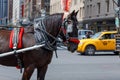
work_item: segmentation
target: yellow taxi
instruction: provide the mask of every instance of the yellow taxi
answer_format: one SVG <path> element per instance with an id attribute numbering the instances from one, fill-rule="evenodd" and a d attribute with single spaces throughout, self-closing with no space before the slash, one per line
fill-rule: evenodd
<path id="1" fill-rule="evenodd" d="M 99 32 L 93 35 L 91 38 L 87 39 L 81 39 L 79 44 L 78 45 L 77 52 L 81 52 L 79 53 L 87 55 L 91 55 L 95 54 L 96 51 L 112 51 L 116 53 L 117 55 L 117 52 L 115 52 L 115 42 L 116 44 L 115 38 L 115 34 L 118 32 L 116 31 L 102 31 L 104 32 Z"/>

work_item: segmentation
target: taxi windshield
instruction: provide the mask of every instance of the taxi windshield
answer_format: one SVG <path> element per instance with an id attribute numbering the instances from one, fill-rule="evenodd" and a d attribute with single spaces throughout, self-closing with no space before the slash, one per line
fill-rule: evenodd
<path id="1" fill-rule="evenodd" d="M 94 39 L 98 38 L 101 34 L 101 32 L 99 32 L 95 34 L 90 38 Z"/>

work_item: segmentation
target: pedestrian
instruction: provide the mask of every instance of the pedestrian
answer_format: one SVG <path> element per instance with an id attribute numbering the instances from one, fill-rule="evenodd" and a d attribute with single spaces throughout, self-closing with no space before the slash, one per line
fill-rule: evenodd
<path id="1" fill-rule="evenodd" d="M 88 32 L 86 32 L 86 38 L 90 38 L 90 33 Z"/>

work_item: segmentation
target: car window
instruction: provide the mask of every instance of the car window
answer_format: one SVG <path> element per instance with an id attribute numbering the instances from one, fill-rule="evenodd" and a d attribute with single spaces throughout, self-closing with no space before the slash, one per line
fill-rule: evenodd
<path id="1" fill-rule="evenodd" d="M 79 35 L 81 35 L 81 32 L 79 30 Z"/>
<path id="2" fill-rule="evenodd" d="M 79 35 L 85 35 L 85 31 L 79 31 Z"/>
<path id="3" fill-rule="evenodd" d="M 102 37 L 102 39 L 110 39 L 110 34 L 104 34 Z"/>
<path id="4" fill-rule="evenodd" d="M 81 31 L 81 35 L 85 35 L 86 31 Z"/>
<path id="5" fill-rule="evenodd" d="M 115 39 L 115 34 L 111 34 L 111 39 Z"/>
<path id="6" fill-rule="evenodd" d="M 99 32 L 95 34 L 90 38 L 94 39 L 98 38 L 101 34 L 101 32 Z"/>
<path id="7" fill-rule="evenodd" d="M 114 39 L 114 34 L 106 34 L 101 37 L 104 39 Z"/>
<path id="8" fill-rule="evenodd" d="M 93 32 L 89 31 L 88 30 L 89 35 L 93 35 Z"/>

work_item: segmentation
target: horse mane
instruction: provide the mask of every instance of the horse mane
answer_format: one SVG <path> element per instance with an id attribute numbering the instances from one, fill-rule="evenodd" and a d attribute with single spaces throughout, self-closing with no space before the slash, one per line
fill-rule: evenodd
<path id="1" fill-rule="evenodd" d="M 45 19 L 44 17 L 44 23 L 46 27 L 48 30 L 46 30 L 50 33 L 51 33 L 55 34 L 52 32 L 50 32 L 54 30 L 54 32 L 57 27 L 57 32 L 59 32 L 59 30 L 62 24 L 62 21 L 64 13 L 54 13 L 56 14 L 51 14 L 51 15 L 46 17 Z"/>
<path id="2" fill-rule="evenodd" d="M 52 14 L 45 17 L 44 20 L 45 26 L 49 27 L 52 26 L 56 25 L 62 25 L 60 23 L 62 22 L 59 21 L 63 21 L 62 20 L 63 16 L 64 13 L 54 13 L 56 14 Z M 27 33 L 34 33 L 34 25 L 32 25 L 25 27 L 23 26 L 25 30 L 24 32 Z M 10 30 L 8 29 L 10 28 L 6 27 L 1 26 L 0 29 L 1 30 Z M 54 22 L 59 20 L 56 19 L 61 19 L 58 21 L 60 22 L 55 23 L 57 22 Z M 51 29 L 53 29 L 52 27 Z M 51 23 L 53 24 L 50 24 Z M 58 26 L 58 27 L 59 27 L 60 26 Z M 48 27 L 48 29 L 49 29 L 49 28 Z M 58 23 L 58 24 L 57 24 L 57 23 Z"/>
<path id="3" fill-rule="evenodd" d="M 63 13 L 54 13 L 56 14 L 52 14 L 50 15 L 45 17 L 44 20 L 45 21 L 49 23 L 54 23 L 54 22 L 58 21 L 62 21 L 63 15 Z M 61 20 L 58 20 L 59 19 Z M 54 25 L 55 24 L 53 24 L 53 25 Z"/>

